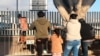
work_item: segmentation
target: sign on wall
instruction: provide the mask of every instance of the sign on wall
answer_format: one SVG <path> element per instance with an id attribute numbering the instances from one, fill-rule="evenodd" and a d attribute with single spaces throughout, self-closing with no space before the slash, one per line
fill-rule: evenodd
<path id="1" fill-rule="evenodd" d="M 32 11 L 37 10 L 47 10 L 47 0 L 30 0 L 30 10 L 34 10 Z"/>

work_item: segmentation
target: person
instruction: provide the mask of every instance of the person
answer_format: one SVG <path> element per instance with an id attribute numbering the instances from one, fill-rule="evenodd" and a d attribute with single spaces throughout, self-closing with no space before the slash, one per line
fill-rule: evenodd
<path id="1" fill-rule="evenodd" d="M 28 26 L 26 17 L 22 17 L 20 13 L 18 16 L 19 22 L 20 27 L 19 25 L 20 29 L 20 39 L 19 40 L 21 44 L 25 44 L 26 40 L 25 36 L 26 38 L 26 31 L 28 30 Z"/>
<path id="2" fill-rule="evenodd" d="M 91 30 L 94 28 L 91 26 L 87 23 L 86 23 L 84 19 L 79 19 L 79 21 L 81 24 L 81 34 L 82 38 L 81 42 L 82 52 L 83 56 L 88 56 L 88 46 L 90 45 L 94 38 L 92 38 L 90 31 Z"/>
<path id="3" fill-rule="evenodd" d="M 51 42 L 52 50 L 51 48 L 52 56 L 62 56 L 62 51 L 63 53 L 62 46 L 63 41 L 60 34 L 60 29 L 58 28 L 59 29 L 55 29 L 54 28 L 53 33 L 50 38 Z"/>
<path id="4" fill-rule="evenodd" d="M 36 30 L 36 35 L 35 33 L 36 40 L 36 44 L 37 56 L 42 56 L 43 51 L 43 49 L 45 53 L 46 52 L 47 44 L 46 46 L 48 39 L 48 37 L 49 33 L 48 35 L 50 28 L 51 30 L 51 25 L 49 21 L 46 19 L 45 14 L 43 11 L 38 11 L 37 16 L 38 14 L 38 19 L 33 22 L 32 23 L 29 28 L 31 30 Z"/>
<path id="5" fill-rule="evenodd" d="M 67 23 L 67 27 L 66 28 L 67 30 L 66 37 L 67 35 L 66 40 L 64 51 L 64 55 L 63 53 L 64 56 L 69 56 L 70 51 L 72 51 L 73 56 L 78 56 L 79 46 L 80 48 L 81 42 L 81 37 L 80 33 L 81 25 L 78 20 L 77 18 L 77 14 L 71 14 L 70 17 L 70 19 Z"/>

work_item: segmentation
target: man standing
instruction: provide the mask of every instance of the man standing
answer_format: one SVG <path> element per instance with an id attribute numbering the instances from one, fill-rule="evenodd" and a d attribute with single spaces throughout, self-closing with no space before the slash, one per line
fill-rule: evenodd
<path id="1" fill-rule="evenodd" d="M 73 56 L 78 56 L 78 54 L 79 48 L 81 44 L 81 37 L 80 33 L 81 25 L 78 20 L 77 18 L 77 14 L 71 14 L 70 17 L 70 19 L 68 23 L 67 24 L 67 32 L 66 36 L 67 34 L 66 40 L 64 52 L 64 56 L 69 56 L 70 51 L 72 50 L 73 54 Z"/>
<path id="2" fill-rule="evenodd" d="M 32 23 L 30 27 L 28 28 L 31 30 L 35 30 L 36 32 L 35 36 L 36 38 L 36 44 L 37 56 L 42 56 L 43 49 L 44 50 L 46 50 L 46 46 L 48 46 L 46 44 L 48 40 L 48 33 L 51 28 L 51 24 L 50 23 L 45 17 L 45 13 L 42 11 L 40 11 L 36 14 L 38 15 L 38 19 L 33 22 Z"/>
<path id="3" fill-rule="evenodd" d="M 82 38 L 81 42 L 82 52 L 83 56 L 88 56 L 88 46 L 92 43 L 95 38 L 95 35 L 94 37 L 92 33 L 91 33 L 94 28 L 90 25 L 87 23 L 86 23 L 84 19 L 79 19 L 79 21 L 81 24 L 81 33 L 80 31 Z M 93 33 L 95 33 L 94 31 Z"/>

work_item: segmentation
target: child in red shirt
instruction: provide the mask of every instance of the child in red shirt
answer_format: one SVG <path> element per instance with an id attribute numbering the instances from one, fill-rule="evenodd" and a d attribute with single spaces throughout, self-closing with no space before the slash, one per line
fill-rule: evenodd
<path id="1" fill-rule="evenodd" d="M 28 26 L 26 17 L 21 17 L 19 18 L 20 30 L 20 35 L 21 33 L 20 38 L 20 43 L 24 43 L 23 44 L 26 42 L 26 37 L 25 39 L 26 33 L 27 29 L 28 31 Z"/>
<path id="2" fill-rule="evenodd" d="M 52 33 L 50 40 L 51 38 L 51 45 L 52 43 L 51 47 L 52 46 L 51 50 L 52 54 L 52 56 L 62 56 L 62 51 L 63 53 L 62 46 L 63 41 L 60 34 L 60 29 L 54 29 L 53 31 L 53 35 Z"/>

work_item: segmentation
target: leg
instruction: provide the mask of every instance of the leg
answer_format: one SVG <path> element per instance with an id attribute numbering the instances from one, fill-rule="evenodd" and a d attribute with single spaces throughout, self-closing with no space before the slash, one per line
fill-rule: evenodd
<path id="1" fill-rule="evenodd" d="M 43 47 L 42 44 L 42 40 L 41 39 L 37 39 L 36 42 L 36 44 L 37 56 L 42 56 Z"/>
<path id="2" fill-rule="evenodd" d="M 48 48 L 47 50 L 48 39 L 46 38 L 41 40 L 43 40 L 43 53 L 47 53 Z"/>
<path id="3" fill-rule="evenodd" d="M 25 38 L 25 36 L 20 36 L 20 43 L 24 44 Z"/>
<path id="4" fill-rule="evenodd" d="M 52 53 L 52 56 L 57 56 L 56 53 Z"/>
<path id="5" fill-rule="evenodd" d="M 46 38 L 41 40 L 43 40 L 43 49 L 46 50 L 47 50 L 47 45 L 48 39 Z"/>
<path id="6" fill-rule="evenodd" d="M 79 49 L 81 44 L 81 41 L 79 40 L 75 40 L 73 43 L 74 45 L 72 50 L 73 54 L 73 56 L 78 56 Z"/>
<path id="7" fill-rule="evenodd" d="M 63 56 L 69 56 L 69 54 L 73 46 L 73 42 L 72 41 L 68 41 L 64 44 L 66 44 L 65 47 Z"/>
<path id="8" fill-rule="evenodd" d="M 57 56 L 62 56 L 62 53 L 57 53 Z"/>
<path id="9" fill-rule="evenodd" d="M 82 51 L 83 56 L 88 56 L 88 43 L 86 42 L 81 41 Z"/>
<path id="10" fill-rule="evenodd" d="M 47 49 L 48 53 L 51 53 L 51 41 L 48 41 L 48 42 L 47 46 L 48 45 Z"/>
<path id="11" fill-rule="evenodd" d="M 34 52 L 34 45 L 30 44 L 28 44 L 27 47 L 28 50 L 31 51 L 32 55 Z"/>
<path id="12" fill-rule="evenodd" d="M 26 40 L 25 36 L 26 38 L 26 31 L 20 31 L 21 36 L 20 37 L 20 42 L 23 44 L 25 44 Z"/>

